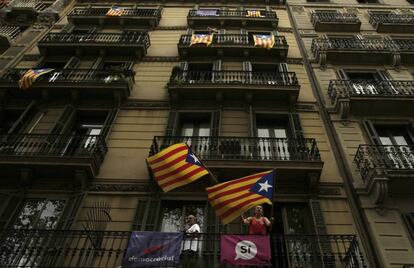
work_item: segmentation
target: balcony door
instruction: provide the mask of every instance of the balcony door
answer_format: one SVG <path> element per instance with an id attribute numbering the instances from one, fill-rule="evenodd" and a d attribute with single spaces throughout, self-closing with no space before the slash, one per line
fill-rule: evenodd
<path id="1" fill-rule="evenodd" d="M 288 145 L 288 124 L 287 119 L 281 118 L 275 118 L 269 117 L 262 115 L 258 115 L 256 121 L 258 142 L 258 151 L 261 159 L 266 160 L 290 160 L 290 155 Z"/>
<path id="2" fill-rule="evenodd" d="M 377 126 L 376 129 L 378 134 L 379 140 L 385 151 L 385 154 L 390 162 L 391 166 L 397 169 L 414 169 L 414 162 L 413 141 L 411 134 L 406 127 Z"/>
<path id="3" fill-rule="evenodd" d="M 202 158 L 208 154 L 210 150 L 210 143 L 209 136 L 211 136 L 211 115 L 202 113 L 194 114 L 180 114 L 180 121 L 179 134 L 185 139 L 181 142 L 185 142 L 198 157 Z"/>
<path id="4" fill-rule="evenodd" d="M 349 86 L 351 87 L 352 93 L 356 94 L 365 95 L 393 94 L 398 94 L 398 91 L 393 85 L 390 81 L 390 77 L 386 72 L 382 71 L 339 71 L 340 78 L 345 80 L 349 80 Z"/>

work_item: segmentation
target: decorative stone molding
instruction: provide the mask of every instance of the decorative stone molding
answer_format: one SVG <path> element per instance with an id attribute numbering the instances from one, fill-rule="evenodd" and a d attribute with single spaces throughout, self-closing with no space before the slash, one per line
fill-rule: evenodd
<path id="1" fill-rule="evenodd" d="M 140 184 L 97 184 L 91 185 L 88 189 L 88 191 L 97 192 L 153 192 L 158 191 L 153 183 L 142 183 Z"/>
<path id="2" fill-rule="evenodd" d="M 180 60 L 180 58 L 178 57 L 160 56 L 147 56 L 143 58 L 142 57 L 141 62 L 179 62 Z"/>
<path id="3" fill-rule="evenodd" d="M 187 26 L 158 26 L 153 29 L 155 30 L 187 30 Z"/>
<path id="4" fill-rule="evenodd" d="M 168 102 L 145 102 L 133 100 L 128 100 L 128 101 L 122 104 L 120 108 L 150 108 L 148 109 L 154 108 L 163 109 L 167 108 L 167 110 L 170 106 Z"/>
<path id="5" fill-rule="evenodd" d="M 336 106 L 337 104 L 337 111 L 339 114 L 341 119 L 347 119 L 349 116 L 350 111 L 349 104 L 349 100 L 345 99 L 340 99 L 339 101 L 338 99 Z"/>
<path id="6" fill-rule="evenodd" d="M 303 59 L 301 58 L 287 58 L 286 61 L 286 63 L 291 64 L 298 64 L 302 65 L 303 63 Z"/>
<path id="7" fill-rule="evenodd" d="M 318 195 L 325 196 L 339 196 L 341 195 L 341 191 L 340 188 L 336 187 L 319 187 L 318 191 Z"/>

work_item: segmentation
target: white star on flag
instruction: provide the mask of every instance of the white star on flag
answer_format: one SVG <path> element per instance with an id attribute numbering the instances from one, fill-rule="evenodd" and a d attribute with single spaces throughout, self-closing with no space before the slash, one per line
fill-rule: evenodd
<path id="1" fill-rule="evenodd" d="M 260 187 L 259 192 L 264 191 L 268 192 L 270 190 L 268 189 L 273 187 L 269 184 L 268 183 L 267 179 L 264 183 L 259 183 Z"/>
<path id="2" fill-rule="evenodd" d="M 198 159 L 194 154 L 190 154 L 190 157 L 192 157 L 194 162 L 197 163 L 201 163 Z"/>

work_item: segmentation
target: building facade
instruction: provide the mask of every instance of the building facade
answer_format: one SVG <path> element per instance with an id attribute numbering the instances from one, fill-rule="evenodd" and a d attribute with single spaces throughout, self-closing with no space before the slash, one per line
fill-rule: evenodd
<path id="1" fill-rule="evenodd" d="M 0 267 L 121 267 L 131 231 L 182 232 L 188 215 L 195 215 L 201 228 L 196 256 L 189 260 L 182 256 L 180 267 L 220 267 L 220 234 L 240 234 L 248 232 L 239 219 L 223 226 L 208 203 L 205 188 L 217 183 L 207 176 L 167 193 L 162 192 L 149 173 L 145 159 L 172 144 L 185 142 L 219 181 L 227 181 L 270 169 L 276 169 L 274 206 L 264 206 L 265 215 L 276 218 L 270 231 L 273 267 L 409 267 L 414 264 L 413 234 L 414 222 L 411 186 L 406 182 L 413 178 L 413 112 L 409 105 L 414 93 L 412 80 L 413 15 L 406 0 L 383 0 L 379 3 L 355 0 L 308 1 L 304 0 L 234 1 L 213 2 L 209 1 L 59 1 L 52 3 L 14 0 L 0 10 L 3 26 L 26 27 L 6 45 L 0 59 L 0 136 L 0 226 L 1 230 Z M 257 36 L 272 38 L 271 44 L 257 44 Z M 39 72 L 35 81 L 25 78 L 30 70 Z M 195 37 L 208 38 L 203 41 L 195 41 Z"/>

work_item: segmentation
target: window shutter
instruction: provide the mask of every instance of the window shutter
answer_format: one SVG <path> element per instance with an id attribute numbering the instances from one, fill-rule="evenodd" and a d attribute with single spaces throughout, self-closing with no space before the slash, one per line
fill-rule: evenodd
<path id="1" fill-rule="evenodd" d="M 376 145 L 380 145 L 381 144 L 378 133 L 377 132 L 373 123 L 369 120 L 364 120 L 363 123 L 365 129 L 371 142 Z"/>
<path id="2" fill-rule="evenodd" d="M 75 221 L 79 213 L 80 209 L 81 206 L 86 196 L 86 192 L 81 192 L 83 193 L 77 193 L 71 196 L 68 200 L 62 215 L 61 220 L 59 225 L 60 229 L 70 229 Z"/>
<path id="3" fill-rule="evenodd" d="M 413 212 L 411 213 L 406 213 L 402 214 L 403 219 L 407 227 L 407 229 L 412 239 L 414 240 L 414 214 Z"/>
<path id="4" fill-rule="evenodd" d="M 102 128 L 101 136 L 105 138 L 108 134 L 113 126 L 114 120 L 116 118 L 118 111 L 118 109 L 113 109 L 109 111 L 104 123 L 103 130 Z"/>
<path id="5" fill-rule="evenodd" d="M 298 113 L 292 113 L 289 115 L 290 127 L 292 132 L 291 134 L 297 139 L 304 139 L 303 129 L 302 128 L 299 115 Z"/>
<path id="6" fill-rule="evenodd" d="M 32 101 L 26 108 L 8 131 L 8 134 L 14 134 L 24 132 L 24 128 L 31 120 L 37 111 L 38 111 L 35 101 Z"/>
<path id="7" fill-rule="evenodd" d="M 161 201 L 157 198 L 142 198 L 138 200 L 134 223 L 132 227 L 134 231 L 156 231 L 159 227 L 158 225 L 160 220 L 161 210 Z"/>
<path id="8" fill-rule="evenodd" d="M 320 251 L 328 253 L 331 251 L 331 245 L 329 239 L 323 239 L 323 235 L 327 235 L 327 230 L 323 215 L 321 208 L 320 203 L 318 200 L 310 199 L 309 204 L 309 205 L 311 212 L 316 234 L 321 236 L 319 240 Z M 323 260 L 322 260 L 329 268 L 332 261 L 333 260 L 329 257 L 330 255 L 331 254 L 327 254 L 328 257 L 322 256 Z"/>
<path id="9" fill-rule="evenodd" d="M 252 76 L 252 65 L 250 61 L 243 61 L 242 66 L 244 73 L 245 77 L 244 78 L 246 83 L 250 83 L 251 82 L 253 77 Z"/>
<path id="10" fill-rule="evenodd" d="M 72 56 L 74 57 L 71 57 L 63 68 L 64 69 L 75 69 L 79 66 L 80 62 L 80 59 L 76 57 Z"/>
<path id="11" fill-rule="evenodd" d="M 16 194 L 0 193 L 0 229 L 10 228 L 11 226 L 10 225 L 17 215 L 16 213 L 21 209 L 21 206 L 24 199 L 23 194 Z"/>
<path id="12" fill-rule="evenodd" d="M 249 108 L 250 125 L 250 136 L 253 137 L 257 137 L 258 135 L 257 130 L 256 115 L 253 110 L 251 106 Z"/>
<path id="13" fill-rule="evenodd" d="M 216 137 L 220 135 L 220 131 L 221 117 L 221 110 L 218 109 L 212 113 L 212 125 L 211 130 L 212 128 L 211 135 L 215 137 Z"/>
<path id="14" fill-rule="evenodd" d="M 65 134 L 69 132 L 73 126 L 76 116 L 76 110 L 74 106 L 72 105 L 66 105 L 64 109 L 59 118 L 52 129 L 51 128 L 50 134 Z"/>
<path id="15" fill-rule="evenodd" d="M 165 136 L 173 136 L 175 133 L 176 124 L 178 120 L 178 112 L 176 111 L 170 111 L 165 132 Z"/>

